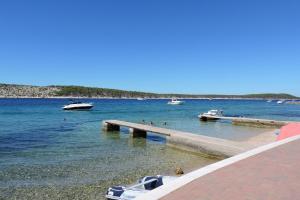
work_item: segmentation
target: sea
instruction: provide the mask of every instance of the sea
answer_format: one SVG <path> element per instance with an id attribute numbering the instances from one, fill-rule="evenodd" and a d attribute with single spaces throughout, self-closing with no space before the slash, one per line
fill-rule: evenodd
<path id="1" fill-rule="evenodd" d="M 192 153 L 167 146 L 165 138 L 151 133 L 145 138 L 131 138 L 127 128 L 121 128 L 120 132 L 105 132 L 101 131 L 103 120 L 116 119 L 140 123 L 152 124 L 156 126 L 180 130 L 215 137 L 239 141 L 252 137 L 270 129 L 239 126 L 234 126 L 229 121 L 205 122 L 200 122 L 197 116 L 211 109 L 223 109 L 225 116 L 239 116 L 280 120 L 288 120 L 295 121 L 300 120 L 300 105 L 278 104 L 274 101 L 269 103 L 264 100 L 222 100 L 186 99 L 184 105 L 168 105 L 166 99 L 150 99 L 143 101 L 132 99 L 81 99 L 85 102 L 91 102 L 95 105 L 91 111 L 62 111 L 62 106 L 68 103 L 68 99 L 42 99 L 18 98 L 16 99 L 0 99 L 0 199 L 104 199 L 106 189 L 113 185 L 124 185 L 133 183 L 141 177 L 148 175 L 174 175 L 175 168 L 180 167 L 186 172 L 219 161 L 214 158 L 202 154 Z"/>

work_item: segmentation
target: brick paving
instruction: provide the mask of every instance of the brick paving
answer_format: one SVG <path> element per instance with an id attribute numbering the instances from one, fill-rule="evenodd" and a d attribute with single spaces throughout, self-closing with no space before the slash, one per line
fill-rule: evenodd
<path id="1" fill-rule="evenodd" d="M 163 200 L 245 200 L 295 200 L 300 199 L 300 139 L 293 141 L 266 151 L 256 155 L 237 162 L 201 177 L 191 182 L 161 198 Z"/>

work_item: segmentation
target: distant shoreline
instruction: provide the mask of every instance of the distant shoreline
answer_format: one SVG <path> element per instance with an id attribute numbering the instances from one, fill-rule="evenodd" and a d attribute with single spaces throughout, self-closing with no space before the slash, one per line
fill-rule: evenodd
<path id="1" fill-rule="evenodd" d="M 122 100 L 120 99 L 129 100 L 137 100 L 137 98 L 144 98 L 142 97 L 98 97 L 87 97 L 71 96 L 67 96 L 47 97 L 34 97 L 28 96 L 12 97 L 0 96 L 0 99 L 109 99 Z M 180 97 L 176 99 L 187 100 L 231 100 L 268 100 L 268 98 L 225 98 L 219 97 L 221 98 L 211 98 L 193 97 Z M 159 97 L 155 98 L 145 98 L 145 100 L 169 100 L 172 98 L 162 97 Z M 285 98 L 287 99 L 281 98 L 277 98 L 279 99 L 271 99 L 274 101 L 281 99 L 279 100 L 294 100 L 296 99 L 291 99 Z"/>
<path id="2" fill-rule="evenodd" d="M 164 93 L 156 93 L 136 91 L 132 91 L 115 89 L 94 87 L 74 86 L 57 86 L 59 85 L 45 86 L 19 85 L 12 84 L 0 84 L 0 98 L 47 98 L 68 99 L 72 98 L 76 99 L 81 98 L 85 99 L 89 98 L 98 99 L 135 99 L 139 98 L 152 99 L 168 99 L 172 98 L 185 99 L 216 99 L 259 100 L 289 100 L 300 99 L 300 97 L 297 97 L 290 94 L 282 93 L 270 93 L 248 94 L 241 95 L 209 94 L 186 94 Z"/>

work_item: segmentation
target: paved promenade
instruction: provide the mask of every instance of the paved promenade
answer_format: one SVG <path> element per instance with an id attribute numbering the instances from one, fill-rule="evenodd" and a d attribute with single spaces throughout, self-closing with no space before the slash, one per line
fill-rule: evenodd
<path id="1" fill-rule="evenodd" d="M 180 178 L 176 183 L 164 186 L 153 191 L 142 198 L 151 199 L 174 200 L 218 200 L 222 199 L 235 200 L 277 200 L 300 199 L 300 137 L 296 136 L 282 141 L 266 145 L 250 151 L 219 162 L 195 171 Z"/>

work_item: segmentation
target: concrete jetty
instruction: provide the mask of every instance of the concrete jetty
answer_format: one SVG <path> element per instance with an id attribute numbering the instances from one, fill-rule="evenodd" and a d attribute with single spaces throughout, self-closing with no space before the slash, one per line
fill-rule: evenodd
<path id="1" fill-rule="evenodd" d="M 106 120 L 102 122 L 104 131 L 119 131 L 121 126 L 130 128 L 128 129 L 132 137 L 146 137 L 148 132 L 158 134 L 166 137 L 167 145 L 185 150 L 203 153 L 212 156 L 220 158 L 225 158 L 233 156 L 255 147 L 245 142 L 238 142 L 217 138 L 201 135 L 175 130 L 158 127 L 142 124 L 123 121 L 117 120 Z"/>
<path id="2" fill-rule="evenodd" d="M 241 117 L 234 117 L 216 116 L 206 115 L 203 115 L 199 116 L 199 119 L 203 121 L 209 121 L 224 120 L 228 120 L 232 121 L 232 124 L 237 125 L 253 126 L 258 127 L 274 127 L 279 128 L 292 122 L 290 121 L 283 121 L 264 119 L 249 118 Z"/>

